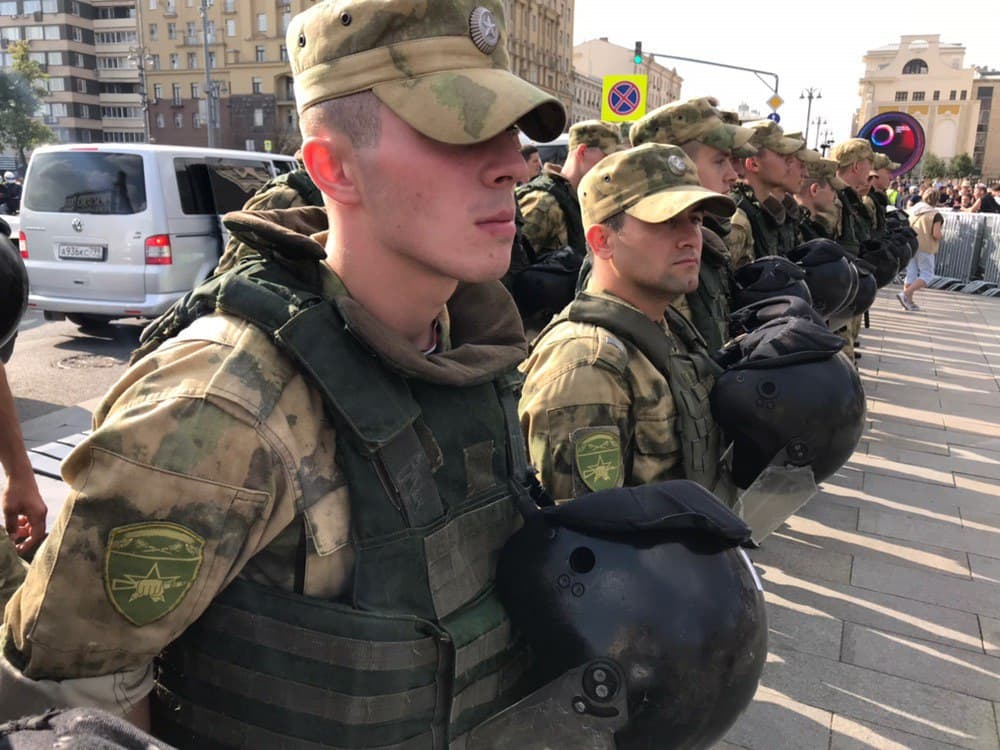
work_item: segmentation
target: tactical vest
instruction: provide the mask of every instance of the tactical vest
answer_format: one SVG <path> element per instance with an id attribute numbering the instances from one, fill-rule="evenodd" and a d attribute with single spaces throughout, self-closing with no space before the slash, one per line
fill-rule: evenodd
<path id="1" fill-rule="evenodd" d="M 841 234 L 836 240 L 852 253 L 856 255 L 862 242 L 872 237 L 873 233 L 872 224 L 867 218 L 868 214 L 858 194 L 852 189 L 848 187 L 837 191 L 842 207 Z"/>
<path id="2" fill-rule="evenodd" d="M 693 292 L 686 295 L 692 323 L 704 339 L 710 350 L 720 349 L 728 338 L 728 317 L 730 310 L 729 298 L 730 294 L 730 279 L 727 253 L 724 244 L 717 234 L 703 227 L 703 245 L 698 288 Z"/>
<path id="3" fill-rule="evenodd" d="M 581 293 L 568 308 L 567 320 L 596 325 L 629 342 L 645 355 L 667 381 L 677 410 L 684 477 L 712 491 L 716 488 L 720 475 L 722 436 L 712 416 L 709 398 L 715 379 L 723 370 L 707 355 L 704 342 L 696 330 L 680 315 L 668 308 L 666 318 L 671 332 L 683 345 L 683 350 L 653 322 L 641 312 L 606 299 Z"/>
<path id="4" fill-rule="evenodd" d="M 526 502 L 527 462 L 516 412 L 516 375 L 465 387 L 445 386 L 407 378 L 386 367 L 351 333 L 336 304 L 276 262 L 245 258 L 233 269 L 192 292 L 143 342 L 147 350 L 189 320 L 216 309 L 248 320 L 266 332 L 317 389 L 335 429 L 338 464 L 350 488 L 354 561 L 352 590 L 346 601 L 328 601 L 237 580 L 212 602 L 202 617 L 158 657 L 152 722 L 156 735 L 180 747 L 321 748 L 391 748 L 395 750 L 443 750 L 473 727 L 522 696 L 529 655 L 512 629 L 493 587 L 497 554 L 518 525 L 517 502 Z M 307 556 L 299 573 L 309 579 Z"/>
<path id="5" fill-rule="evenodd" d="M 738 208 L 742 209 L 748 218 L 754 242 L 755 260 L 768 255 L 785 255 L 796 246 L 795 226 L 788 222 L 780 223 L 763 207 L 754 194 L 752 188 L 744 183 L 737 183 L 733 190 L 732 195 Z"/>
<path id="6" fill-rule="evenodd" d="M 546 192 L 555 199 L 563 214 L 567 231 L 567 243 L 579 256 L 584 257 L 587 251 L 586 239 L 582 222 L 581 208 L 577 197 L 573 194 L 569 183 L 543 172 L 527 183 L 517 188 L 515 193 L 518 203 L 529 193 L 537 191 Z M 560 248 L 535 248 L 536 252 L 546 252 Z"/>

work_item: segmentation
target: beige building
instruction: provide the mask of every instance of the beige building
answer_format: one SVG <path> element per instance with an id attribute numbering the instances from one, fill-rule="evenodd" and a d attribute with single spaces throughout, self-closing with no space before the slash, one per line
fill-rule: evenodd
<path id="1" fill-rule="evenodd" d="M 503 0 L 507 22 L 508 46 L 512 70 L 521 77 L 560 99 L 569 112 L 573 103 L 572 61 L 573 57 L 572 37 L 575 6 L 574 0 Z"/>
<path id="2" fill-rule="evenodd" d="M 682 79 L 674 69 L 669 69 L 657 63 L 648 55 L 642 64 L 636 64 L 633 58 L 634 50 L 609 43 L 607 37 L 583 42 L 573 48 L 573 69 L 581 75 L 601 80 L 605 75 L 620 75 L 643 74 L 648 75 L 647 112 L 680 98 Z M 598 103 L 598 114 L 601 107 Z"/>
<path id="3" fill-rule="evenodd" d="M 573 101 L 572 108 L 569 113 L 569 121 L 570 125 L 586 120 L 599 119 L 601 114 L 601 102 L 603 83 L 600 78 L 589 76 L 574 70 L 573 75 Z"/>
<path id="4" fill-rule="evenodd" d="M 926 136 L 926 152 L 947 159 L 961 153 L 974 153 L 981 101 L 975 99 L 976 69 L 964 66 L 965 49 L 963 45 L 941 42 L 938 35 L 901 36 L 900 42 L 869 51 L 864 57 L 865 73 L 860 82 L 859 92 L 861 105 L 855 119 L 855 133 L 873 116 L 884 112 L 899 111 L 912 115 L 923 126 Z"/>
<path id="5" fill-rule="evenodd" d="M 975 140 L 972 153 L 973 161 L 982 176 L 995 182 L 1000 178 L 1000 102 L 1000 70 L 992 70 L 980 68 L 974 81 L 973 98 L 978 101 L 980 106 L 978 115 Z"/>

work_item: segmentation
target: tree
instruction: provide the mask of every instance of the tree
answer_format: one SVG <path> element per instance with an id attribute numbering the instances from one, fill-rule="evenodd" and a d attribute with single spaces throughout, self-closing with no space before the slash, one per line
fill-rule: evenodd
<path id="1" fill-rule="evenodd" d="M 950 174 L 955 177 L 964 178 L 972 176 L 975 172 L 975 167 L 972 159 L 968 153 L 961 153 L 951 159 L 949 167 Z"/>
<path id="2" fill-rule="evenodd" d="M 940 179 L 945 177 L 948 172 L 948 166 L 942 158 L 932 153 L 928 153 L 924 156 L 923 163 L 923 177 L 930 179 Z"/>
<path id="3" fill-rule="evenodd" d="M 12 42 L 7 49 L 12 61 L 10 70 L 0 70 L 0 148 L 11 146 L 17 150 L 22 166 L 27 164 L 26 151 L 54 139 L 53 131 L 35 118 L 43 97 L 47 95 L 47 89 L 39 83 L 47 77 L 39 64 L 30 58 L 28 41 Z"/>

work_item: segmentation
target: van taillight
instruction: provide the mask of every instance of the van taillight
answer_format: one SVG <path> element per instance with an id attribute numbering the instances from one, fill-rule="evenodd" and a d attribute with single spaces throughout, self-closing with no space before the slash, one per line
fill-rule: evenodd
<path id="1" fill-rule="evenodd" d="M 167 265 L 172 264 L 172 254 L 169 235 L 156 235 L 148 237 L 145 241 L 145 263 L 148 265 Z"/>
<path id="2" fill-rule="evenodd" d="M 26 236 L 23 230 L 18 232 L 18 239 L 20 255 L 23 259 L 28 259 L 28 250 L 26 242 Z"/>

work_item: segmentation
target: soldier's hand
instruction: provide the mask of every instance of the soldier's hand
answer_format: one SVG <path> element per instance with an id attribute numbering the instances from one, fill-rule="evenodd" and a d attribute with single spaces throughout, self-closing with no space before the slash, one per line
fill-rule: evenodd
<path id="1" fill-rule="evenodd" d="M 47 507 L 41 496 L 33 474 L 9 476 L 7 485 L 4 489 L 1 506 L 5 522 L 5 527 L 19 554 L 23 556 L 32 553 L 45 537 Z"/>

